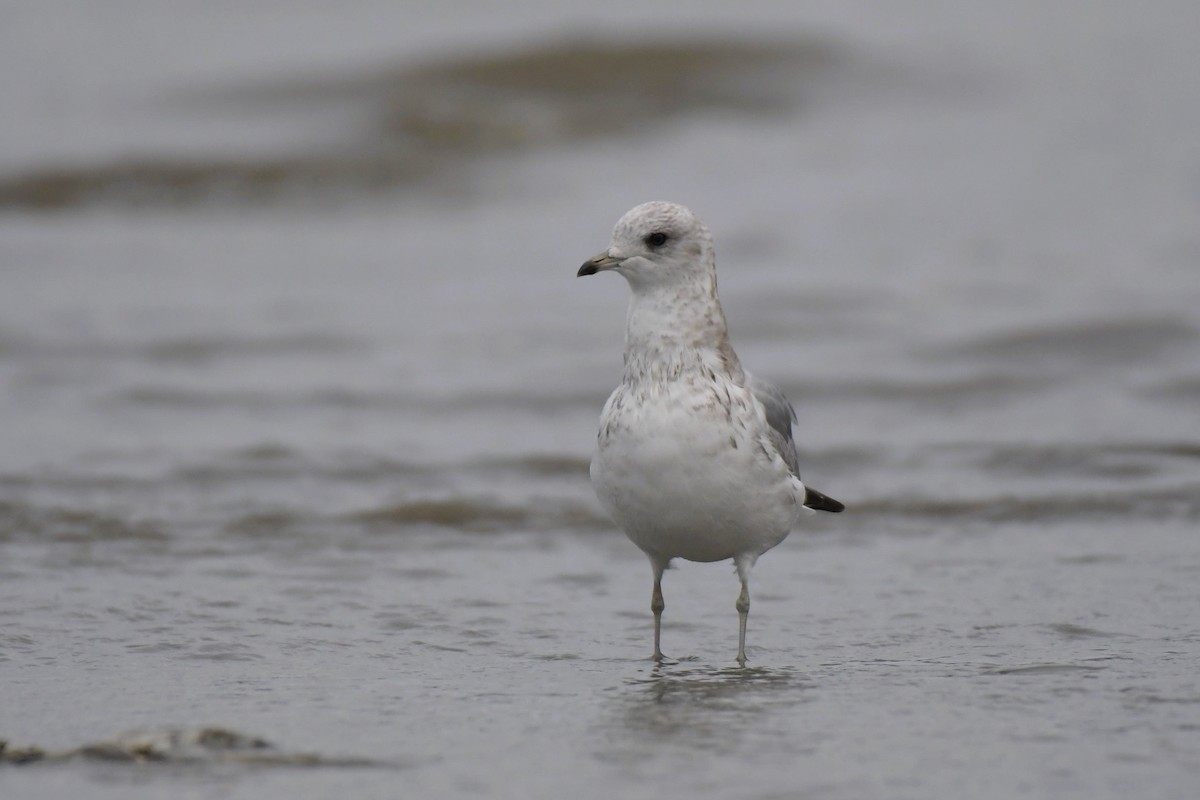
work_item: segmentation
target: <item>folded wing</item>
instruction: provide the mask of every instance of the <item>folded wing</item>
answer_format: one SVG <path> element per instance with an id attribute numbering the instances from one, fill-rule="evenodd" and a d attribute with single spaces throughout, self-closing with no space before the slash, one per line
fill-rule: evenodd
<path id="1" fill-rule="evenodd" d="M 764 408 L 767 421 L 771 429 L 769 435 L 772 442 L 795 477 L 800 478 L 798 457 L 792 433 L 793 423 L 797 422 L 795 411 L 779 387 L 747 373 L 746 377 L 747 387 Z M 844 510 L 844 504 L 812 488 L 807 487 L 803 505 L 813 509 L 837 513 Z"/>

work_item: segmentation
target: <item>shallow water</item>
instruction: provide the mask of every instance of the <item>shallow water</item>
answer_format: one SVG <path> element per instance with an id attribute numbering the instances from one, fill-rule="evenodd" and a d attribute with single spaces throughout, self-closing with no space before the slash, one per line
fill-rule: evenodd
<path id="1" fill-rule="evenodd" d="M 14 120 L 0 135 L 0 606 L 0 796 L 13 797 L 444 795 L 627 797 L 1192 797 L 1200 775 L 1200 479 L 1200 207 L 1193 4 L 1026 6 L 1023 14 L 931 2 L 889 11 L 863 4 L 705 11 L 672 38 L 645 24 L 675 17 L 651 4 L 615 5 L 597 17 L 482 10 L 470 25 L 435 9 L 402 19 L 377 7 L 158 11 L 127 1 L 80 29 L 70 3 L 20 11 L 0 52 Z M 813 516 L 754 569 L 747 670 L 735 669 L 737 582 L 729 565 L 682 564 L 666 576 L 665 666 L 650 663 L 649 565 L 603 517 L 585 477 L 599 409 L 618 376 L 626 288 L 618 278 L 573 279 L 625 208 L 655 196 L 687 202 L 712 227 L 733 342 L 750 369 L 781 382 L 798 406 L 805 478 L 849 505 L 846 514 Z M 264 750 L 174 745 L 212 728 L 271 743 Z M 612 68 L 604 54 L 656 53 L 647 90 L 637 92 L 639 57 Z M 48 757 L 12 763 L 28 744 Z"/>

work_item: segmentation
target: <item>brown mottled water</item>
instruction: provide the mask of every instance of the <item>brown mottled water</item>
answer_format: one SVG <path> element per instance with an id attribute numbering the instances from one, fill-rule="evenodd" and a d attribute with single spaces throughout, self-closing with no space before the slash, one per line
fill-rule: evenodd
<path id="1" fill-rule="evenodd" d="M 0 144 L 0 685 L 0 796 L 7 798 L 487 796 L 521 798 L 1193 797 L 1200 778 L 1200 172 L 1196 4 L 973 4 L 743 4 L 681 16 L 672 4 L 477 9 L 466 24 L 455 10 L 257 3 L 248 9 L 120 1 L 99 12 L 66 3 L 37 3 L 9 13 L 0 50 L 6 109 Z M 735 668 L 737 582 L 728 565 L 682 564 L 666 576 L 665 667 L 650 663 L 649 565 L 602 516 L 585 477 L 600 406 L 618 377 L 626 290 L 620 279 L 573 280 L 626 208 L 653 197 L 688 203 L 714 230 L 726 316 L 746 366 L 782 384 L 798 406 L 804 474 L 849 506 L 845 515 L 812 517 L 756 567 L 746 670 Z"/>

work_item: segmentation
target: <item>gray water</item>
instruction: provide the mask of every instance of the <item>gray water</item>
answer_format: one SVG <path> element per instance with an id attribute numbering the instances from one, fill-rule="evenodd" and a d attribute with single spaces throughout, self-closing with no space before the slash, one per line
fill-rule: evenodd
<path id="1" fill-rule="evenodd" d="M 525 798 L 1194 797 L 1200 782 L 1200 119 L 1195 3 L 739 3 L 735 9 L 636 3 L 403 8 L 369 4 L 11 3 L 0 38 L 4 122 L 0 130 L 0 671 L 0 796 L 6 798 L 487 796 Z M 649 564 L 601 514 L 586 477 L 599 408 L 618 378 L 626 287 L 617 277 L 573 278 L 627 207 L 654 197 L 688 203 L 714 231 L 725 309 L 743 362 L 784 386 L 798 407 L 804 476 L 848 505 L 847 514 L 809 517 L 754 569 L 747 670 L 735 668 L 737 582 L 729 565 L 680 564 L 665 577 L 664 666 L 650 663 Z"/>

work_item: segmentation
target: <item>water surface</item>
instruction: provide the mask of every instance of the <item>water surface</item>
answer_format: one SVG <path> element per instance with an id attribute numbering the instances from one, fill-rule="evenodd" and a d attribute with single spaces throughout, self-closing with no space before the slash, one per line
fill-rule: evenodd
<path id="1" fill-rule="evenodd" d="M 0 141 L 0 681 L 0 792 L 6 797 L 254 796 L 743 797 L 1191 797 L 1200 774 L 1200 549 L 1200 360 L 1200 239 L 1192 5 L 1164 1 L 1145 8 L 1029 4 L 1020 14 L 931 2 L 900 9 L 711 10 L 665 33 L 674 11 L 642 3 L 564 17 L 483 10 L 468 26 L 445 11 L 177 8 L 172 14 L 118 2 L 80 38 L 75 9 L 46 3 L 17 15 L 0 58 L 16 113 Z M 682 564 L 666 575 L 665 666 L 650 663 L 649 565 L 603 516 L 586 480 L 598 411 L 619 375 L 625 288 L 620 279 L 573 280 L 627 207 L 655 197 L 688 203 L 714 230 L 725 308 L 741 358 L 796 400 L 805 477 L 848 505 L 847 514 L 811 517 L 755 567 L 747 669 L 735 669 L 737 582 L 729 565 Z"/>

